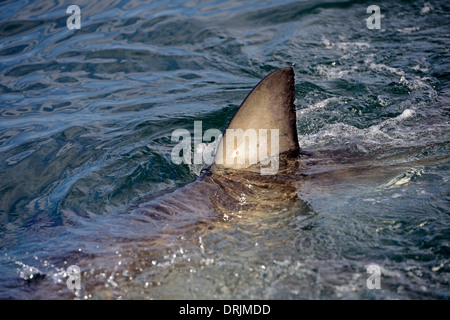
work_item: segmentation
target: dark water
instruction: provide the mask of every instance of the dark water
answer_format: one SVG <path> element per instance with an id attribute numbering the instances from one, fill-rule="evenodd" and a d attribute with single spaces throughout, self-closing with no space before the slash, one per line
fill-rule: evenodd
<path id="1" fill-rule="evenodd" d="M 338 298 L 343 299 L 449 299 L 450 214 L 449 195 L 450 7 L 448 1 L 378 2 L 276 1 L 151 1 L 76 1 L 81 9 L 81 30 L 67 29 L 67 3 L 59 1 L 11 1 L 0 5 L 0 299 L 50 298 L 111 299 L 231 298 L 270 299 Z M 300 147 L 321 152 L 323 156 L 305 157 L 302 178 L 296 182 L 297 202 L 285 210 L 216 217 L 210 221 L 169 227 L 163 232 L 150 221 L 128 211 L 130 205 L 153 199 L 194 181 L 203 167 L 198 165 L 175 165 L 169 156 L 173 147 L 171 132 L 182 127 L 192 131 L 194 121 L 202 121 L 203 129 L 216 128 L 223 130 L 250 89 L 271 70 L 292 65 L 296 73 L 296 98 Z M 78 265 L 82 268 L 81 290 L 70 291 L 66 285 L 68 265 Z M 368 30 L 366 8 L 373 3 L 381 7 L 381 30 Z M 381 289 L 367 289 L 367 265 L 376 263 L 381 269 Z"/>

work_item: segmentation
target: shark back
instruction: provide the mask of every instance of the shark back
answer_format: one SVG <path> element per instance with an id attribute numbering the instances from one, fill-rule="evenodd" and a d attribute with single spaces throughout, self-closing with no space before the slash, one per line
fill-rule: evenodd
<path id="1" fill-rule="evenodd" d="M 267 163 L 269 158 L 277 157 L 281 154 L 287 153 L 291 156 L 298 156 L 300 149 L 298 139 L 296 121 L 296 112 L 294 102 L 295 84 L 294 71 L 292 67 L 287 67 L 273 72 L 258 83 L 245 99 L 232 119 L 223 135 L 218 147 L 213 168 L 242 169 L 255 164 Z"/>

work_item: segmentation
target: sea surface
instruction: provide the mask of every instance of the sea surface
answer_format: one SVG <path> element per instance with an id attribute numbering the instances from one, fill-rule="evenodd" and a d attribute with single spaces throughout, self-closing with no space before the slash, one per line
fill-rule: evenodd
<path id="1" fill-rule="evenodd" d="M 81 13 L 80 29 L 72 29 L 67 1 L 17 0 L 0 3 L 0 299 L 450 299 L 450 259 L 450 3 L 446 1 L 188 1 L 76 1 Z M 176 143 L 170 138 L 174 129 L 194 130 L 194 121 L 201 121 L 203 130 L 215 128 L 223 131 L 247 93 L 269 72 L 291 65 L 296 73 L 295 91 L 300 148 L 316 156 L 304 156 L 302 175 L 296 175 L 296 205 L 275 213 L 239 212 L 231 216 L 216 216 L 212 221 L 158 229 L 150 220 L 131 214 L 129 208 L 157 198 L 195 181 L 206 166 L 172 163 L 171 152 Z M 369 29 L 367 9 L 371 5 L 380 6 L 380 29 Z M 80 267 L 79 289 L 70 287 L 72 274 L 68 266 Z"/>

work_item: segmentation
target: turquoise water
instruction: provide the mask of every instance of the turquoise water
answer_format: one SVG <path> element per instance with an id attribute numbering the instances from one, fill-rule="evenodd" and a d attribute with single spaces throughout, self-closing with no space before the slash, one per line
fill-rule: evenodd
<path id="1" fill-rule="evenodd" d="M 81 30 L 67 29 L 67 4 L 54 1 L 15 1 L 0 3 L 0 298 L 5 299 L 235 299 L 449 299 L 449 251 L 450 229 L 449 183 L 450 7 L 446 1 L 376 2 L 381 9 L 381 29 L 368 30 L 366 23 L 368 2 L 348 1 L 171 1 L 90 1 L 77 1 L 81 9 Z M 311 156 L 303 156 L 301 174 L 294 177 L 297 200 L 277 213 L 249 213 L 223 217 L 211 212 L 211 221 L 160 228 L 129 210 L 138 204 L 162 196 L 197 179 L 203 166 L 172 164 L 172 132 L 180 127 L 193 131 L 195 121 L 202 121 L 203 130 L 210 128 L 224 129 L 248 92 L 270 71 L 292 65 L 296 73 L 296 101 L 300 147 L 317 151 Z M 66 272 L 69 265 L 81 266 L 81 290 L 68 290 Z M 381 269 L 381 290 L 367 288 L 367 265 L 376 263 Z"/>

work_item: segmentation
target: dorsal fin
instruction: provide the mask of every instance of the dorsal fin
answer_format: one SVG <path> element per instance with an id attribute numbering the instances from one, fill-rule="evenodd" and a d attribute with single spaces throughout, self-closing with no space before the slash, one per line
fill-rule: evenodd
<path id="1" fill-rule="evenodd" d="M 257 163 L 261 163 L 271 156 L 276 156 L 271 151 L 274 137 L 278 139 L 278 154 L 289 152 L 293 155 L 298 155 L 299 149 L 296 121 L 296 111 L 294 103 L 295 83 L 294 68 L 288 67 L 273 72 L 268 75 L 258 83 L 245 99 L 232 119 L 223 135 L 216 154 L 215 165 L 229 168 L 238 169 L 248 167 L 252 159 L 257 159 Z M 226 137 L 233 133 L 233 129 L 235 133 L 241 130 L 249 134 L 252 130 L 258 135 L 258 141 L 255 148 L 250 149 L 248 145 L 251 141 L 251 134 L 246 135 L 244 143 L 239 145 L 239 140 L 233 138 L 229 140 Z M 230 149 L 235 158 L 237 154 L 245 152 L 245 162 L 238 163 L 237 159 L 230 160 L 228 150 Z M 261 134 L 265 133 L 262 129 L 267 129 L 267 139 L 262 139 Z M 227 149 L 226 145 L 227 141 L 233 141 L 233 145 Z M 276 132 L 278 129 L 278 137 L 270 134 Z M 265 156 L 261 155 L 267 151 Z"/>

